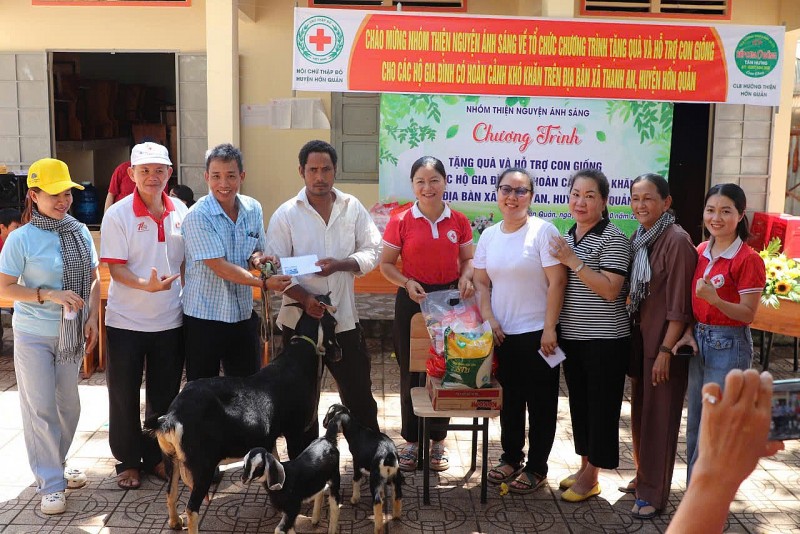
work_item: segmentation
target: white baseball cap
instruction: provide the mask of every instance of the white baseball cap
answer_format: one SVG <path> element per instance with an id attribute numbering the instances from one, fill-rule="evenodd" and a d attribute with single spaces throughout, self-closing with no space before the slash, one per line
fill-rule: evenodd
<path id="1" fill-rule="evenodd" d="M 135 145 L 132 150 L 130 162 L 132 166 L 143 164 L 157 164 L 172 165 L 167 148 L 157 143 L 151 142 L 146 142 Z"/>

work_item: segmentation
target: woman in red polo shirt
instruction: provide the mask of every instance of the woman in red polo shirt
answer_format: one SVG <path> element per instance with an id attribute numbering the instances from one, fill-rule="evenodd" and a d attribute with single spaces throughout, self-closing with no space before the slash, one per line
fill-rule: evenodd
<path id="1" fill-rule="evenodd" d="M 697 247 L 698 261 L 693 279 L 695 289 L 691 299 L 695 325 L 687 329 L 674 348 L 690 344 L 696 354 L 689 363 L 687 437 L 688 481 L 698 454 L 698 436 L 703 399 L 702 388 L 704 384 L 713 382 L 723 386 L 728 372 L 733 369 L 750 369 L 753 352 L 752 340 L 749 325 L 753 320 L 766 279 L 764 263 L 758 253 L 744 243 L 749 234 L 746 213 L 746 197 L 744 192 L 737 184 L 727 183 L 713 186 L 706 195 L 703 222 L 710 239 Z"/>
<path id="2" fill-rule="evenodd" d="M 472 281 L 473 236 L 469 221 L 465 215 L 453 210 L 443 202 L 446 180 L 446 172 L 441 160 L 425 155 L 413 164 L 410 173 L 413 191 L 417 200 L 411 207 L 392 216 L 384 233 L 380 269 L 385 278 L 399 287 L 396 298 L 393 328 L 394 349 L 400 369 L 401 434 L 407 443 L 400 449 L 400 468 L 407 471 L 416 469 L 418 453 L 418 419 L 413 412 L 410 390 L 419 381 L 419 373 L 409 372 L 410 352 L 410 324 L 412 316 L 420 311 L 420 304 L 428 292 L 457 287 L 464 298 L 471 296 L 475 290 Z M 446 431 L 431 432 L 430 468 L 442 472 L 449 467 L 447 452 L 443 442 Z M 401 272 L 395 264 L 401 255 L 403 259 Z"/>

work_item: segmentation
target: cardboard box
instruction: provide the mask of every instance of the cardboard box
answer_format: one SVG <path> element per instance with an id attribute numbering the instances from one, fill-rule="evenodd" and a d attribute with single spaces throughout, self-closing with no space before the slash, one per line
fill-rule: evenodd
<path id="1" fill-rule="evenodd" d="M 780 217 L 780 214 L 768 212 L 757 212 L 753 214 L 750 229 L 751 236 L 747 239 L 747 244 L 757 251 L 761 251 L 765 248 L 769 241 L 771 233 L 773 221 L 776 218 Z"/>
<path id="2" fill-rule="evenodd" d="M 790 258 L 800 258 L 800 217 L 796 216 L 785 217 L 785 224 L 784 237 L 782 240 L 784 254 Z"/>
<path id="3" fill-rule="evenodd" d="M 492 387 L 479 389 L 465 388 L 442 388 L 441 380 L 427 376 L 427 387 L 434 410 L 499 410 L 502 406 L 502 388 L 496 380 L 492 377 Z"/>
<path id="4" fill-rule="evenodd" d="M 782 214 L 773 218 L 768 241 L 776 237 L 780 239 L 781 243 L 781 251 L 789 257 L 798 257 L 800 254 L 800 217 L 786 214 Z"/>

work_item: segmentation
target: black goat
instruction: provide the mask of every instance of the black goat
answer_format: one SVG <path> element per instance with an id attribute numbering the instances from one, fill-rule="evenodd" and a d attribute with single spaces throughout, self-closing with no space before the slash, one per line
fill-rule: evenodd
<path id="1" fill-rule="evenodd" d="M 329 407 L 322 424 L 329 429 L 332 422 L 340 426 L 347 441 L 353 460 L 353 491 L 351 503 L 356 504 L 360 499 L 360 480 L 364 472 L 369 473 L 370 489 L 373 503 L 374 519 L 374 533 L 380 533 L 383 528 L 383 501 L 387 482 L 394 485 L 392 519 L 400 518 L 402 510 L 402 492 L 403 476 L 399 468 L 399 456 L 394 442 L 386 435 L 363 425 L 352 417 L 348 409 L 340 404 L 334 404 Z"/>
<path id="2" fill-rule="evenodd" d="M 171 404 L 168 412 L 156 421 L 150 420 L 144 425 L 156 435 L 165 461 L 166 473 L 169 478 L 167 500 L 170 528 L 181 529 L 182 523 L 177 511 L 178 475 L 192 489 L 187 505 L 187 523 L 189 534 L 198 534 L 199 508 L 210 487 L 216 466 L 224 459 L 240 459 L 253 447 L 274 448 L 276 440 L 281 434 L 285 436 L 290 459 L 298 456 L 306 446 L 305 430 L 316 417 L 316 399 L 322 367 L 321 353 L 326 352 L 335 353 L 339 350 L 335 335 L 336 321 L 327 310 L 322 319 L 315 319 L 304 312 L 295 329 L 296 334 L 280 356 L 258 372 L 246 378 L 230 377 L 216 377 L 200 379 L 188 383 Z M 330 305 L 329 295 L 316 297 L 326 305 Z"/>
<path id="3" fill-rule="evenodd" d="M 339 508 L 341 504 L 339 462 L 340 455 L 337 446 L 338 425 L 330 424 L 324 437 L 317 438 L 296 458 L 287 462 L 280 462 L 264 448 L 254 448 L 245 456 L 242 482 L 247 484 L 254 480 L 261 482 L 268 491 L 271 504 L 283 514 L 274 534 L 295 534 L 294 525 L 303 502 L 313 498 L 312 525 L 317 525 L 320 519 L 324 490 L 327 484 L 330 488 L 329 505 L 330 512 L 328 534 L 336 534 L 338 528 Z"/>

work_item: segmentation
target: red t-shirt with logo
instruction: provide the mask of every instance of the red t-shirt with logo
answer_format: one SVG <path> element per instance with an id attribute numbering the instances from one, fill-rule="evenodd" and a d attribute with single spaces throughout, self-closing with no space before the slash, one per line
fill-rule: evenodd
<path id="1" fill-rule="evenodd" d="M 696 286 L 697 280 L 707 275 L 722 300 L 734 303 L 740 303 L 740 294 L 761 293 L 766 283 L 766 275 L 764 262 L 757 252 L 737 238 L 729 248 L 712 261 L 708 251 L 710 242 L 703 242 L 697 247 L 698 261 L 693 279 L 692 288 Z M 743 326 L 747 324 L 732 319 L 704 300 L 698 298 L 693 289 L 692 294 L 692 304 L 695 320 L 701 323 L 722 326 Z"/>
<path id="2" fill-rule="evenodd" d="M 443 213 L 434 223 L 423 216 L 415 203 L 412 207 L 394 214 L 387 225 L 383 237 L 383 245 L 399 250 L 402 258 L 402 272 L 405 276 L 426 284 L 446 284 L 457 280 L 460 275 L 459 253 L 462 247 L 472 246 L 473 242 L 472 228 L 467 217 L 459 212 L 452 210 L 446 205 Z"/>

